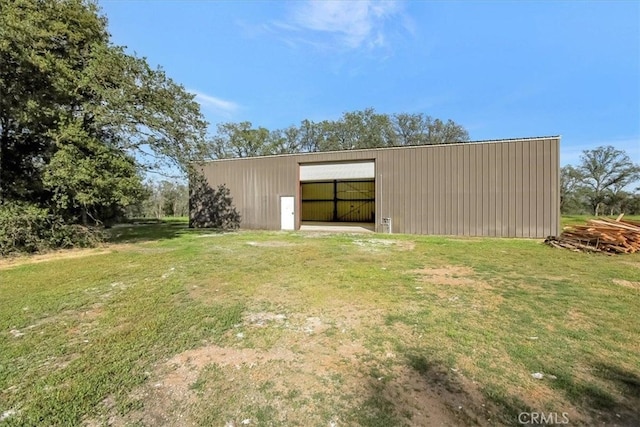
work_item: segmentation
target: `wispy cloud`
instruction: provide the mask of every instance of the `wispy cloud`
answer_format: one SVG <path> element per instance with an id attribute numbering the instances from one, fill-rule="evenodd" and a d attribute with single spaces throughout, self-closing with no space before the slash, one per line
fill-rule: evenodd
<path id="1" fill-rule="evenodd" d="M 308 0 L 304 2 L 292 3 L 293 7 L 291 13 L 286 22 L 272 22 L 271 30 L 286 34 L 289 43 L 303 43 L 307 45 L 344 48 L 349 49 L 366 48 L 370 49 L 386 46 L 388 42 L 388 23 L 395 18 L 409 33 L 412 29 L 407 24 L 407 17 L 402 16 L 402 2 L 398 0 L 368 0 L 350 1 L 328 0 Z"/>
<path id="2" fill-rule="evenodd" d="M 196 90 L 190 90 L 191 93 L 195 94 L 195 99 L 202 107 L 210 110 L 214 113 L 225 117 L 229 117 L 233 115 L 240 107 L 237 103 L 212 96 Z"/>

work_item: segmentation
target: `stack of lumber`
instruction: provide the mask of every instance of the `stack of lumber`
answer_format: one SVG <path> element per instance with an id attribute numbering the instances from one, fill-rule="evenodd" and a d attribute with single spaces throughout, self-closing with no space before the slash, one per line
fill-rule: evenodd
<path id="1" fill-rule="evenodd" d="M 602 252 L 611 254 L 626 253 L 632 253 L 640 251 L 640 222 L 622 220 L 622 215 L 616 219 L 602 218 L 588 220 L 585 225 L 577 225 L 566 227 L 560 236 L 550 236 L 544 241 L 550 246 L 569 249 L 577 251 Z"/>

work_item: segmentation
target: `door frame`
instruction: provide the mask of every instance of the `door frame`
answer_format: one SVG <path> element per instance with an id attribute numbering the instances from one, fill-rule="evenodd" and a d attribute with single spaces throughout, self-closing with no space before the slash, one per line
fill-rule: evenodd
<path id="1" fill-rule="evenodd" d="M 280 209 L 279 207 L 280 215 L 280 229 L 287 231 L 296 230 L 296 197 L 291 195 L 280 196 Z M 284 216 L 285 212 L 283 210 L 283 205 L 284 199 L 292 199 L 291 205 L 293 218 L 290 223 L 292 228 L 284 228 L 285 224 L 284 221 Z"/>

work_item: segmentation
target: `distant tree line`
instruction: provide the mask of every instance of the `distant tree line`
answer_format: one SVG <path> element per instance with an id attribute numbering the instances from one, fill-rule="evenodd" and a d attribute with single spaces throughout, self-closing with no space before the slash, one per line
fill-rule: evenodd
<path id="1" fill-rule="evenodd" d="M 222 123 L 217 126 L 217 133 L 211 140 L 213 156 L 218 159 L 296 153 L 421 145 L 455 143 L 469 141 L 469 134 L 465 128 L 451 120 L 444 121 L 421 113 L 380 114 L 376 112 L 372 107 L 364 110 L 344 113 L 340 119 L 315 122 L 305 119 L 299 125 L 277 130 L 271 130 L 261 127 L 254 128 L 250 122 L 230 123 Z"/>
<path id="2" fill-rule="evenodd" d="M 568 165 L 561 168 L 561 213 L 568 214 L 617 215 L 621 213 L 630 214 L 640 214 L 640 166 L 632 161 L 626 152 L 617 149 L 612 146 L 603 146 L 590 150 L 585 150 L 582 154 L 578 165 Z"/>

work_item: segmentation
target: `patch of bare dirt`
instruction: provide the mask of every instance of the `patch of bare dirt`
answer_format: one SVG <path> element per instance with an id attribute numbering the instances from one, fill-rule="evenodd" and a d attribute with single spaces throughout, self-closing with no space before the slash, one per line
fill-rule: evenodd
<path id="1" fill-rule="evenodd" d="M 617 285 L 633 289 L 640 290 L 640 282 L 631 281 L 620 279 L 613 279 L 613 283 L 617 284 Z"/>
<path id="2" fill-rule="evenodd" d="M 306 238 L 324 238 L 326 237 L 335 235 L 335 233 L 328 232 L 310 231 L 304 231 L 306 232 L 300 234 Z"/>
<path id="3" fill-rule="evenodd" d="M 466 286 L 473 287 L 477 289 L 493 289 L 490 285 L 473 277 L 475 273 L 472 268 L 459 266 L 443 266 L 445 267 L 435 268 L 427 267 L 420 269 L 410 271 L 410 273 L 418 275 L 418 280 L 424 283 L 439 285 L 460 286 Z"/>
<path id="4" fill-rule="evenodd" d="M 366 251 L 375 252 L 381 251 L 387 248 L 395 248 L 401 251 L 410 251 L 415 249 L 415 243 L 410 241 L 405 241 L 390 239 L 355 239 L 352 243 L 357 246 L 362 250 Z"/>
<path id="5" fill-rule="evenodd" d="M 272 248 L 279 247 L 289 247 L 294 246 L 297 244 L 291 242 L 270 240 L 271 241 L 264 241 L 260 242 L 250 241 L 245 243 L 250 246 L 261 247 L 268 247 Z"/>
<path id="6" fill-rule="evenodd" d="M 367 329 L 370 325 L 380 323 L 384 318 L 386 311 L 378 308 L 367 308 L 359 306 L 354 302 L 350 301 L 346 301 L 341 305 L 336 304 L 329 310 L 325 311 L 326 315 L 330 316 L 333 320 L 335 325 L 340 331 L 345 330 L 359 330 L 363 328 Z"/>
<path id="7" fill-rule="evenodd" d="M 409 241 L 397 241 L 396 246 L 399 250 L 408 251 L 414 250 L 415 248 L 415 242 Z"/>
<path id="8" fill-rule="evenodd" d="M 243 325 L 248 327 L 263 328 L 277 328 L 295 332 L 300 332 L 307 335 L 322 334 L 332 329 L 339 334 L 349 333 L 360 328 L 363 323 L 378 323 L 383 317 L 383 310 L 361 310 L 352 306 L 350 307 L 335 307 L 313 316 L 303 315 L 299 313 L 289 314 L 265 312 L 250 312 L 246 314 L 243 319 Z M 297 335 L 291 335 L 291 345 L 295 345 L 299 341 Z"/>
<path id="9" fill-rule="evenodd" d="M 66 259 L 72 259 L 111 253 L 112 250 L 91 248 L 92 249 L 71 249 L 52 252 L 48 253 L 25 256 L 21 256 L 5 258 L 0 258 L 0 270 L 7 269 L 22 265 L 31 264 Z"/>
<path id="10" fill-rule="evenodd" d="M 165 364 L 168 372 L 161 382 L 156 383 L 156 387 L 165 387 L 173 393 L 186 390 L 198 377 L 199 372 L 205 367 L 212 364 L 222 367 L 231 366 L 238 370 L 245 366 L 251 368 L 269 361 L 293 361 L 297 357 L 290 349 L 276 348 L 265 351 L 248 348 L 228 348 L 212 345 L 187 351 L 172 358 Z"/>
<path id="11" fill-rule="evenodd" d="M 225 235 L 225 233 L 219 232 L 217 233 L 209 233 L 199 234 L 194 237 L 199 238 L 204 238 L 217 237 L 221 237 Z"/>
<path id="12" fill-rule="evenodd" d="M 283 325 L 286 321 L 288 317 L 284 314 L 280 314 L 265 312 L 258 312 L 256 313 L 249 313 L 245 314 L 244 319 L 244 323 L 251 326 L 260 327 L 266 327 L 273 323 Z"/>
<path id="13" fill-rule="evenodd" d="M 320 408 L 313 404 L 314 396 L 324 395 L 338 401 L 345 391 L 343 385 L 331 383 L 331 375 L 347 375 L 353 368 L 353 361 L 362 348 L 359 344 L 345 343 L 334 349 L 314 340 L 300 341 L 296 352 L 282 346 L 264 349 L 221 347 L 213 345 L 181 353 L 160 366 L 153 375 L 151 383 L 134 393 L 143 397 L 144 410 L 131 413 L 126 416 L 110 415 L 107 420 L 110 425 L 123 426 L 140 420 L 145 425 L 179 426 L 196 423 L 200 407 L 210 405 L 209 399 L 224 409 L 226 415 L 218 420 L 220 425 L 227 423 L 241 425 L 241 420 L 252 419 L 247 413 L 251 407 L 269 405 L 278 409 L 277 416 L 280 421 L 307 421 L 316 426 L 322 421 Z M 292 404 L 291 399 L 281 398 L 287 395 L 296 396 L 296 401 L 309 401 L 309 404 Z M 207 370 L 213 367 L 215 372 L 215 381 L 207 381 L 208 375 Z M 203 378 L 203 390 L 195 390 L 194 385 Z M 209 396 L 203 400 L 199 392 Z"/>
<path id="14" fill-rule="evenodd" d="M 170 247 L 153 247 L 147 246 L 143 243 L 131 247 L 130 250 L 143 254 L 163 254 L 176 251 L 176 248 Z"/>

